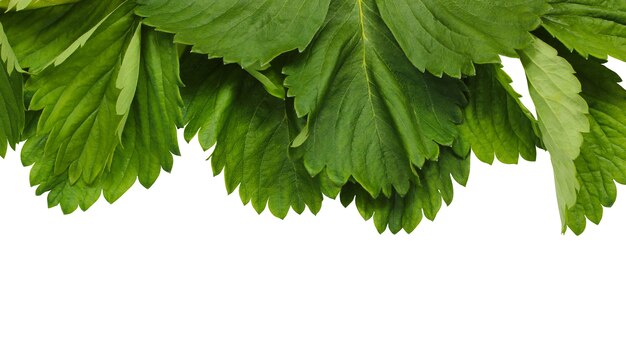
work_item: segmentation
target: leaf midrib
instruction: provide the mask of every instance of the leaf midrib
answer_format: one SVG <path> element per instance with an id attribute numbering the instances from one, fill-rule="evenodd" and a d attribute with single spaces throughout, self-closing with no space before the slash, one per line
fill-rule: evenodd
<path id="1" fill-rule="evenodd" d="M 367 49 L 366 44 L 368 40 L 365 29 L 365 16 L 363 8 L 363 0 L 357 0 L 359 18 L 359 22 L 362 42 L 361 44 L 362 48 L 362 66 L 365 76 L 369 106 L 375 120 L 380 120 L 379 116 L 376 114 L 376 110 L 374 106 L 372 89 L 371 86 L 372 83 L 370 79 L 368 66 L 367 63 L 368 58 L 367 55 Z M 383 141 L 379 130 L 378 123 L 375 121 L 374 124 L 378 145 L 384 160 L 384 171 L 386 177 L 390 177 L 388 168 L 387 167 L 387 157 L 383 147 Z M 393 187 L 396 184 L 390 183 Z M 383 186 L 382 191 L 386 190 Z"/>

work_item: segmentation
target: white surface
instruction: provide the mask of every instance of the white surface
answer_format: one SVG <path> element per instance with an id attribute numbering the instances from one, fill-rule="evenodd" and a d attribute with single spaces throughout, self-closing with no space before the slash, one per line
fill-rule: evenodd
<path id="1" fill-rule="evenodd" d="M 352 207 L 346 211 L 335 201 L 327 201 L 318 217 L 290 215 L 285 222 L 274 219 L 268 213 L 258 217 L 250 207 L 242 207 L 237 195 L 226 197 L 222 177 L 213 178 L 198 144 L 182 145 L 183 157 L 178 158 L 172 175 L 164 174 L 150 191 L 135 187 L 113 207 L 101 201 L 89 212 L 63 216 L 59 209 L 47 210 L 44 197 L 35 197 L 28 187 L 28 170 L 20 166 L 17 153 L 0 162 L 0 224 L 0 338 L 45 337 L 152 337 L 420 337 L 626 337 L 626 276 L 624 270 L 626 255 L 626 200 L 620 198 L 599 226 L 591 225 L 582 237 L 561 234 L 548 156 L 541 152 L 537 162 L 515 166 L 487 165 L 474 161 L 469 186 L 457 189 L 453 206 L 443 209 L 435 223 L 424 222 L 412 235 L 378 235 L 371 223 L 363 221 Z M 524 88 L 523 79 L 516 73 L 517 88 Z M 620 74 L 626 75 L 626 67 L 619 65 Z"/>

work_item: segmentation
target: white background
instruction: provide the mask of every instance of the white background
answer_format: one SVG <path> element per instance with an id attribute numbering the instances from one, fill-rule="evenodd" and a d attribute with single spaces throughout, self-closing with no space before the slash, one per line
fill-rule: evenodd
<path id="1" fill-rule="evenodd" d="M 0 163 L 0 338 L 37 337 L 221 337 L 595 337 L 626 337 L 626 199 L 619 199 L 600 226 L 591 225 L 581 237 L 561 233 L 548 155 L 540 152 L 537 163 L 524 162 L 517 166 L 486 165 L 474 160 L 468 188 L 457 188 L 453 206 L 443 209 L 435 223 L 425 222 L 411 235 L 378 235 L 372 223 L 363 221 L 352 206 L 346 211 L 337 201 L 327 200 L 319 216 L 291 215 L 283 222 L 267 214 L 257 216 L 250 206 L 244 208 L 236 195 L 226 196 L 222 177 L 213 178 L 205 154 L 196 143 L 182 145 L 183 157 L 177 159 L 173 175 L 164 174 L 150 191 L 135 187 L 113 207 L 101 201 L 90 212 L 63 216 L 59 209 L 47 210 L 44 197 L 35 197 L 28 183 L 28 170 L 21 167 L 16 152 Z M 519 67 L 507 60 L 520 92 L 526 89 Z M 613 68 L 626 76 L 626 67 L 613 62 Z"/>

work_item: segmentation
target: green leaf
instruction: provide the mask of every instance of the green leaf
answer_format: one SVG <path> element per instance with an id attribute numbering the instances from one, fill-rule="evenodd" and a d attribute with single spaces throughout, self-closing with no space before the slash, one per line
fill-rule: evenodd
<path id="1" fill-rule="evenodd" d="M 276 67 L 270 67 L 267 69 L 262 71 L 251 69 L 247 69 L 247 72 L 260 82 L 265 88 L 268 93 L 275 97 L 281 99 L 285 99 L 285 88 L 283 85 L 284 77 Z"/>
<path id="2" fill-rule="evenodd" d="M 80 207 L 83 210 L 87 210 L 98 200 L 102 193 L 111 204 L 119 199 L 124 193 L 134 185 L 140 172 L 149 166 L 142 161 L 143 157 L 141 154 L 144 150 L 140 141 L 141 131 L 137 126 L 140 116 L 137 109 L 132 109 L 122 137 L 123 146 L 117 147 L 109 170 L 105 172 L 92 183 L 88 184 L 81 180 L 71 184 L 67 172 L 55 175 L 54 168 L 55 159 L 53 154 L 44 154 L 44 148 L 47 140 L 47 136 L 33 136 L 26 141 L 22 150 L 22 161 L 25 166 L 36 164 L 31 170 L 30 181 L 32 186 L 37 186 L 36 194 L 41 195 L 47 192 L 48 207 L 60 206 L 64 214 L 70 214 Z"/>
<path id="3" fill-rule="evenodd" d="M 566 220 L 567 225 L 575 234 L 580 234 L 585 230 L 587 218 L 594 223 L 598 224 L 601 220 L 603 215 L 603 207 L 611 207 L 616 200 L 617 190 L 615 182 L 626 185 L 626 91 L 618 83 L 622 81 L 617 74 L 602 65 L 603 62 L 596 59 L 585 59 L 577 54 L 573 54 L 561 48 L 560 52 L 573 66 L 582 85 L 582 95 L 589 105 L 590 132 L 584 135 L 584 140 L 580 155 L 575 162 L 580 189 L 578 193 L 576 204 L 568 209 Z"/>
<path id="4" fill-rule="evenodd" d="M 141 40 L 141 61 L 139 69 L 138 87 L 121 136 L 121 144 L 116 147 L 110 163 L 91 184 L 81 180 L 74 182 L 70 180 L 69 170 L 59 173 L 55 171 L 55 152 L 44 152 L 48 135 L 37 135 L 27 141 L 22 152 L 22 162 L 27 166 L 34 164 L 31 174 L 31 185 L 38 185 L 37 194 L 48 192 L 48 201 L 50 208 L 59 204 L 65 213 L 71 213 L 79 207 L 85 210 L 95 203 L 102 193 L 111 204 L 118 199 L 139 180 L 142 185 L 149 187 L 153 184 L 159 175 L 161 168 L 170 171 L 173 163 L 172 153 L 178 154 L 176 130 L 181 118 L 182 102 L 179 92 L 180 79 L 178 75 L 177 52 L 172 36 L 143 28 Z M 117 140 L 116 127 L 108 130 L 109 137 Z"/>
<path id="5" fill-rule="evenodd" d="M 376 228 L 381 234 L 388 228 L 394 235 L 404 229 L 407 233 L 411 233 L 419 224 L 424 217 L 433 221 L 442 206 L 442 201 L 449 205 L 453 198 L 453 186 L 451 176 L 460 184 L 464 186 L 468 181 L 470 159 L 469 152 L 462 156 L 455 154 L 450 148 L 444 147 L 438 161 L 429 161 L 419 173 L 419 182 L 411 184 L 409 191 L 405 194 L 393 193 L 391 197 L 381 196 L 374 198 L 358 184 L 350 182 L 343 187 L 341 193 L 342 204 L 347 207 L 354 200 L 357 208 L 362 217 L 367 220 L 373 217 Z"/>
<path id="6" fill-rule="evenodd" d="M 575 50 L 586 58 L 590 55 L 602 59 L 607 59 L 608 55 L 626 61 L 626 2 L 622 0 L 578 0 L 574 1 L 564 0 L 550 0 L 553 9 L 543 17 L 543 25 L 552 35 L 556 37 L 571 50 Z"/>
<path id="7" fill-rule="evenodd" d="M 214 174 L 224 173 L 228 193 L 238 190 L 244 204 L 250 203 L 259 213 L 267 209 L 282 219 L 292 210 L 319 212 L 324 196 L 338 198 L 346 205 L 354 201 L 362 217 L 373 220 L 379 232 L 413 231 L 423 218 L 434 219 L 444 204 L 452 203 L 454 180 L 464 186 L 469 176 L 470 149 L 484 162 L 518 163 L 520 157 L 534 161 L 537 147 L 550 151 L 563 227 L 580 235 L 589 220 L 598 223 L 605 208 L 616 202 L 616 183 L 626 183 L 626 91 L 618 85 L 619 77 L 604 67 L 602 59 L 613 56 L 626 61 L 626 5 L 623 0 L 473 0 L 108 0 L 0 0 L 0 156 L 23 140 L 22 162 L 32 167 L 30 179 L 38 195 L 47 194 L 49 206 L 59 205 L 65 214 L 90 207 L 103 195 L 112 204 L 138 181 L 145 187 L 151 187 L 163 171 L 171 171 L 178 148 L 177 129 L 186 126 L 184 134 L 188 141 L 196 137 L 205 151 L 213 149 L 210 159 Z M 538 120 L 525 108 L 500 63 L 500 55 L 521 56 Z"/>
<path id="8" fill-rule="evenodd" d="M 183 92 L 188 105 L 186 109 L 191 121 L 186 131 L 186 137 L 190 139 L 200 130 L 200 141 L 205 150 L 217 142 L 211 158 L 213 170 L 216 175 L 224 170 L 227 190 L 231 194 L 238 186 L 240 196 L 244 204 L 251 202 L 256 211 L 260 213 L 267 207 L 276 217 L 285 218 L 290 208 L 301 214 L 306 206 L 315 214 L 321 209 L 322 197 L 319 180 L 309 175 L 296 152 L 291 149 L 290 145 L 297 130 L 291 113 L 287 110 L 285 101 L 276 98 L 267 93 L 257 81 L 242 71 L 229 67 L 219 66 L 219 62 L 202 60 L 192 56 L 185 61 L 183 67 L 189 69 L 182 74 L 192 76 L 189 82 L 183 77 L 184 82 L 197 84 L 199 90 L 192 92 Z M 195 76 L 192 69 L 196 69 L 198 74 L 210 74 Z M 206 79 L 200 84 L 196 83 L 201 78 Z"/>
<path id="9" fill-rule="evenodd" d="M 241 69 L 233 65 L 225 65 L 221 62 L 217 61 L 208 62 L 204 56 L 199 54 L 187 54 L 181 61 L 181 75 L 186 85 L 181 91 L 184 101 L 185 138 L 188 142 L 197 135 L 202 148 L 206 151 L 215 145 L 219 134 L 222 130 L 238 94 L 241 84 Z"/>
<path id="10" fill-rule="evenodd" d="M 296 49 L 302 50 L 307 46 L 322 23 L 327 12 L 329 0 L 263 0 L 249 1 L 227 0 L 139 0 L 138 14 L 147 17 L 144 23 L 154 26 L 160 30 L 175 33 L 176 42 L 193 46 L 193 52 L 205 54 L 213 58 L 224 58 L 226 63 L 238 63 L 247 68 L 262 68 L 277 56 L 285 52 Z"/>
<path id="11" fill-rule="evenodd" d="M 177 128 L 182 128 L 182 116 L 183 102 L 180 92 L 182 84 L 179 73 L 178 53 L 172 35 L 158 32 L 144 27 L 142 39 L 142 50 L 141 65 L 136 96 L 136 103 L 137 115 L 136 122 L 138 147 L 141 166 L 139 172 L 139 180 L 144 187 L 149 187 L 156 181 L 162 168 L 169 173 L 173 166 L 173 155 L 180 155 L 177 136 Z"/>
<path id="12" fill-rule="evenodd" d="M 91 0 L 84 0 L 78 3 L 42 8 L 34 11 L 12 12 L 0 16 L 0 21 L 4 24 L 8 38 L 23 68 L 28 68 L 30 73 L 37 73 L 54 64 L 58 65 L 64 61 L 79 48 L 84 45 L 98 27 L 124 1 L 120 0 L 105 1 Z"/>
<path id="13" fill-rule="evenodd" d="M 122 120 L 118 126 L 117 133 L 121 137 L 131 106 L 133 100 L 135 96 L 139 79 L 141 63 L 141 56 L 142 48 L 141 41 L 142 31 L 140 24 L 135 29 L 135 33 L 130 41 L 121 63 L 120 69 L 117 76 L 116 84 L 116 88 L 121 91 L 116 103 L 116 110 L 117 114 L 122 116 Z"/>
<path id="14" fill-rule="evenodd" d="M 8 75 L 12 75 L 13 71 L 16 70 L 19 72 L 23 72 L 23 71 L 17 60 L 15 53 L 9 42 L 5 32 L 2 24 L 0 22 L 0 59 L 4 64 Z"/>
<path id="15" fill-rule="evenodd" d="M 330 15 L 313 43 L 296 62 L 286 67 L 284 71 L 288 76 L 285 82 L 291 96 L 295 96 L 295 108 L 299 116 L 309 116 L 308 137 L 302 146 L 306 148 L 305 165 L 311 174 L 317 174 L 326 168 L 329 176 L 335 183 L 344 184 L 351 176 L 372 195 L 377 196 L 381 191 L 388 197 L 394 189 L 402 194 L 407 192 L 416 167 L 421 167 L 427 159 L 437 159 L 440 144 L 451 145 L 458 133 L 456 124 L 462 121 L 460 106 L 465 104 L 462 82 L 448 78 L 441 79 L 418 71 L 406 57 L 381 19 L 374 1 L 337 0 L 331 3 Z"/>
<path id="16" fill-rule="evenodd" d="M 0 100 L 0 157 L 5 157 L 7 149 L 7 144 L 14 149 L 21 139 L 21 134 L 24 128 L 25 121 L 22 86 L 22 74 L 15 72 L 9 75 L 4 65 L 0 65 Z"/>
<path id="17" fill-rule="evenodd" d="M 111 203 L 119 199 L 138 180 L 146 188 L 150 188 L 155 182 L 162 171 L 171 172 L 173 165 L 173 155 L 180 155 L 176 130 L 181 126 L 182 110 L 183 104 L 179 89 L 182 85 L 179 76 L 177 49 L 171 35 L 143 27 L 141 42 L 141 59 L 137 93 L 124 128 L 121 143 L 117 148 L 109 169 L 102 180 L 104 197 Z"/>
<path id="18" fill-rule="evenodd" d="M 134 7 L 130 2 L 115 11 L 95 32 L 87 44 L 76 52 L 65 62 L 57 67 L 49 68 L 30 78 L 26 85 L 27 91 L 33 94 L 29 110 L 43 110 L 37 129 L 37 135 L 49 135 L 46 139 L 45 153 L 55 153 L 54 173 L 60 174 L 68 170 L 71 185 L 81 178 L 88 184 L 93 183 L 110 163 L 119 141 L 115 133 L 122 119 L 115 109 L 120 92 L 116 85 L 122 58 L 139 20 L 132 13 Z"/>
<path id="19" fill-rule="evenodd" d="M 0 23 L 0 157 L 5 157 L 8 145 L 14 149 L 17 143 L 21 141 L 22 133 L 25 123 L 25 119 L 23 99 L 23 80 L 22 75 L 17 71 L 21 70 L 17 62 Z"/>
<path id="20" fill-rule="evenodd" d="M 73 212 L 80 206 L 81 209 L 86 210 L 96 202 L 99 197 L 101 192 L 100 184 L 100 178 L 90 186 L 81 181 L 70 184 L 67 171 L 61 174 L 55 174 L 55 167 L 54 169 L 55 158 L 53 153 L 45 153 L 44 149 L 48 138 L 48 135 L 36 135 L 29 138 L 25 143 L 22 149 L 21 155 L 24 166 L 34 165 L 30 173 L 30 180 L 31 186 L 37 186 L 36 193 L 38 196 L 48 192 L 47 200 L 50 208 L 60 205 L 63 213 L 68 214 Z"/>
<path id="21" fill-rule="evenodd" d="M 171 35 L 143 27 L 141 41 L 141 54 L 137 90 L 122 136 L 121 144 L 117 149 L 104 182 L 104 197 L 112 203 L 121 197 L 134 183 L 138 179 L 144 187 L 149 188 L 155 183 L 162 169 L 169 173 L 173 167 L 173 155 L 180 155 L 177 136 L 177 128 L 182 127 L 182 115 L 183 103 L 180 91 L 182 84 L 179 74 L 178 52 Z"/>
<path id="22" fill-rule="evenodd" d="M 462 74 L 475 75 L 474 63 L 499 63 L 499 55 L 516 56 L 515 50 L 524 48 L 532 42 L 532 36 L 529 32 L 538 27 L 541 23 L 540 16 L 548 10 L 544 0 L 509 0 L 505 1 L 483 0 L 466 1 L 462 0 L 376 0 L 383 18 L 414 65 L 423 71 L 428 71 L 440 77 L 443 73 L 460 78 Z M 356 0 L 365 7 L 373 6 L 366 1 Z"/>
<path id="23" fill-rule="evenodd" d="M 467 78 L 466 83 L 469 89 L 470 102 L 465 110 L 465 120 L 461 127 L 463 138 L 469 142 L 478 159 L 491 165 L 496 157 L 501 162 L 509 164 L 517 164 L 520 156 L 528 161 L 534 161 L 536 157 L 536 148 L 540 143 L 538 136 L 538 128 L 536 120 L 520 101 L 520 97 L 511 86 L 511 80 L 499 64 L 477 66 L 477 76 Z"/>
<path id="24" fill-rule="evenodd" d="M 539 125 L 543 142 L 550 153 L 554 170 L 557 196 L 564 232 L 566 220 L 566 211 L 576 204 L 577 192 L 580 187 L 577 177 L 577 173 L 574 161 L 579 155 L 583 140 L 583 133 L 588 132 L 590 127 L 587 116 L 589 112 L 588 106 L 584 99 L 579 95 L 582 89 L 580 83 L 574 74 L 572 67 L 566 60 L 557 55 L 557 51 L 546 43 L 536 38 L 532 46 L 520 52 L 520 57 L 525 68 L 529 85 L 529 90 L 536 107 Z"/>

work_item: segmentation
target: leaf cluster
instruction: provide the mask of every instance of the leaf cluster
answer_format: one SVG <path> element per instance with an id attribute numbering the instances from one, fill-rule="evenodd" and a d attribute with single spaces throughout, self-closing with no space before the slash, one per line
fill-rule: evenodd
<path id="1" fill-rule="evenodd" d="M 148 189 L 163 171 L 172 171 L 174 156 L 179 155 L 177 131 L 183 127 L 186 142 L 196 138 L 209 155 L 214 175 L 223 173 L 229 194 L 237 190 L 244 203 L 283 219 L 290 211 L 318 213 L 325 196 L 356 207 L 363 218 L 373 220 L 379 232 L 413 231 L 424 218 L 433 220 L 443 205 L 452 203 L 454 186 L 468 183 L 471 152 L 482 162 L 515 164 L 521 159 L 535 161 L 537 149 L 549 151 L 554 169 L 557 199 L 563 228 L 581 234 L 589 221 L 599 223 L 604 209 L 616 200 L 616 183 L 626 184 L 626 91 L 618 84 L 622 80 L 604 65 L 609 56 L 626 62 L 626 3 L 622 0 L 417 0 L 109 0 L 0 0 L 0 62 L 0 156 L 23 141 L 22 162 L 31 168 L 31 184 L 47 197 L 50 206 L 60 206 L 65 213 L 91 207 L 101 196 L 113 203 L 138 181 Z M 525 70 L 537 117 L 524 106 L 501 65 L 501 56 L 519 58 Z"/>

